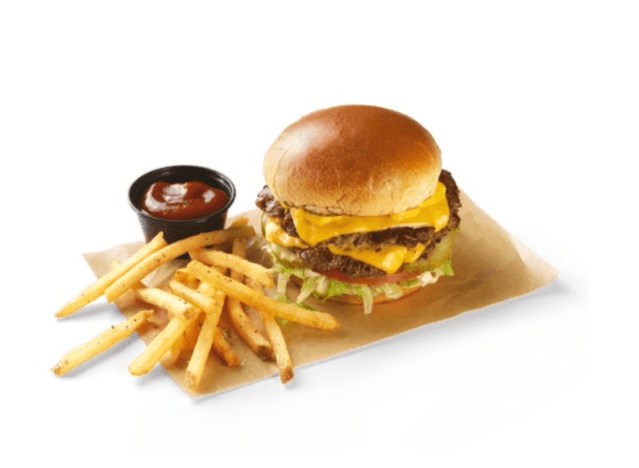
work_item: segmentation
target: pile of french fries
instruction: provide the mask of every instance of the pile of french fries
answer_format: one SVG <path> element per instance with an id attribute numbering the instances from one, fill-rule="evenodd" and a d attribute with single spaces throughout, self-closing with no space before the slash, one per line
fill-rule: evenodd
<path id="1" fill-rule="evenodd" d="M 52 369 L 56 375 L 63 375 L 125 339 L 146 323 L 157 324 L 162 323 L 163 327 L 141 354 L 129 364 L 129 372 L 135 376 L 147 374 L 160 362 L 164 367 L 174 365 L 181 356 L 187 356 L 186 381 L 188 386 L 195 391 L 200 387 L 206 363 L 212 351 L 228 366 L 240 366 L 241 362 L 229 343 L 220 325 L 221 314 L 226 314 L 236 333 L 260 359 L 267 361 L 275 361 L 282 384 L 289 382 L 294 377 L 293 364 L 278 319 L 324 330 L 335 330 L 340 326 L 334 316 L 318 311 L 312 311 L 268 297 L 263 290 L 275 288 L 271 270 L 246 259 L 247 240 L 255 236 L 255 232 L 242 217 L 227 229 L 204 233 L 168 244 L 160 233 L 124 262 L 114 265 L 112 270 L 91 285 L 56 313 L 57 318 L 70 316 L 103 295 L 109 303 L 127 294 L 149 306 L 122 322 L 111 327 L 84 344 L 66 354 Z M 186 254 L 190 257 L 189 263 L 173 272 L 167 287 L 147 287 L 142 280 L 161 266 Z M 263 333 L 247 315 L 246 306 L 258 311 Z M 223 246 L 233 243 L 231 253 L 224 252 Z M 168 318 L 161 321 L 161 313 Z"/>

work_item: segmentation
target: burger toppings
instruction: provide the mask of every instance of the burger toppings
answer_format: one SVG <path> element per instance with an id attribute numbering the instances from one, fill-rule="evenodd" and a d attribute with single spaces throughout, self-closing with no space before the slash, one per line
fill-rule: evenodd
<path id="1" fill-rule="evenodd" d="M 317 271 L 338 270 L 349 277 L 362 278 L 381 276 L 395 273 L 403 267 L 427 258 L 443 240 L 448 239 L 441 245 L 446 249 L 444 253 L 448 253 L 452 247 L 452 233 L 459 225 L 458 211 L 461 205 L 459 198 L 459 190 L 449 171 L 442 170 L 437 190 L 445 193 L 443 203 L 448 213 L 446 224 L 439 229 L 425 223 L 418 227 L 403 226 L 380 230 L 357 233 L 342 234 L 319 242 L 313 247 L 300 238 L 290 209 L 285 208 L 275 200 L 269 188 L 265 187 L 259 194 L 256 204 L 266 214 L 265 229 L 265 238 L 273 245 L 279 246 L 277 255 L 284 261 L 289 258 L 288 264 L 303 265 Z M 442 201 L 430 204 L 439 212 L 443 212 Z M 423 217 L 439 218 L 439 216 L 426 213 Z M 342 217 L 327 216 L 323 218 L 344 218 Z M 288 250 L 289 255 L 283 255 Z"/>
<path id="2" fill-rule="evenodd" d="M 279 297 L 285 300 L 286 286 L 291 279 L 302 285 L 296 302 L 300 303 L 312 295 L 327 300 L 337 297 L 351 296 L 360 298 L 365 314 L 371 313 L 373 304 L 374 298 L 383 296 L 389 300 L 397 299 L 403 296 L 407 289 L 423 287 L 436 282 L 440 276 L 444 276 L 452 274 L 441 269 L 426 272 L 398 281 L 395 276 L 381 277 L 363 282 L 359 279 L 355 280 L 344 276 L 340 279 L 317 272 L 307 268 L 299 268 L 289 267 L 281 263 L 275 263 L 274 270 L 278 275 L 277 289 Z M 335 274 L 334 269 L 331 273 Z"/>
<path id="3" fill-rule="evenodd" d="M 454 235 L 460 223 L 458 212 L 461 205 L 458 188 L 449 171 L 442 170 L 434 200 L 427 200 L 419 208 L 392 216 L 396 220 L 404 219 L 407 225 L 391 224 L 392 227 L 375 231 L 358 232 L 348 229 L 343 233 L 318 241 L 313 246 L 307 241 L 315 239 L 313 235 L 302 238 L 298 235 L 297 220 L 301 216 L 292 214 L 293 209 L 284 207 L 275 199 L 267 185 L 259 194 L 256 203 L 264 213 L 264 234 L 276 263 L 279 293 L 283 296 L 289 280 L 294 279 L 302 285 L 297 301 L 301 302 L 311 295 L 316 295 L 326 299 L 337 296 L 347 295 L 360 297 L 366 313 L 371 312 L 374 296 L 383 295 L 390 299 L 401 297 L 407 288 L 419 287 L 436 282 L 440 276 L 453 275 L 450 261 Z M 322 222 L 317 218 L 327 218 L 326 225 L 337 220 L 338 229 L 350 223 L 343 219 L 353 217 L 312 215 L 311 219 L 321 226 Z M 442 226 L 437 224 L 444 217 L 441 213 L 445 213 L 446 223 Z M 359 219 L 360 225 L 371 225 L 380 220 L 370 223 Z M 421 222 L 418 226 L 410 227 L 417 217 Z M 432 207 L 433 214 L 426 207 Z"/>
<path id="4" fill-rule="evenodd" d="M 413 227 L 433 226 L 437 232 L 447 225 L 449 217 L 449 210 L 445 195 L 446 191 L 446 186 L 439 181 L 434 195 L 426 200 L 418 207 L 396 214 L 376 216 L 323 216 L 310 213 L 302 208 L 291 208 L 290 211 L 299 237 L 312 246 L 338 236 L 356 233 L 375 232 L 395 227 L 415 226 Z"/>

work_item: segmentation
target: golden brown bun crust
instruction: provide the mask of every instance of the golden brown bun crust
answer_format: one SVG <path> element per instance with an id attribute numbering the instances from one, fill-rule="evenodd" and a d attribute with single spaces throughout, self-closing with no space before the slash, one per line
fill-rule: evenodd
<path id="1" fill-rule="evenodd" d="M 366 216 L 382 215 L 401 212 L 417 206 L 433 194 L 441 171 L 441 152 L 431 134 L 412 118 L 397 112 L 377 107 L 352 105 L 330 108 L 310 113 L 286 128 L 270 148 L 264 158 L 264 177 L 276 199 L 289 206 L 302 207 L 316 214 L 340 214 Z"/>

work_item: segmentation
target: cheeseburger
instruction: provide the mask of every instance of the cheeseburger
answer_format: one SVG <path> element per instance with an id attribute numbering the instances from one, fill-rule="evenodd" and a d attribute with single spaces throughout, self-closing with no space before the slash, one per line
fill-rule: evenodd
<path id="1" fill-rule="evenodd" d="M 265 154 L 263 167 L 266 184 L 255 202 L 262 211 L 263 233 L 277 273 L 279 292 L 283 294 L 289 279 L 301 286 L 298 303 L 310 296 L 363 305 L 366 313 L 371 312 L 373 303 L 396 300 L 438 280 L 440 276 L 452 275 L 451 258 L 454 235 L 460 223 L 458 212 L 461 205 L 458 188 L 450 173 L 442 169 L 441 152 L 431 134 L 412 118 L 397 112 L 373 106 L 349 105 L 320 110 L 305 116 L 285 129 Z"/>

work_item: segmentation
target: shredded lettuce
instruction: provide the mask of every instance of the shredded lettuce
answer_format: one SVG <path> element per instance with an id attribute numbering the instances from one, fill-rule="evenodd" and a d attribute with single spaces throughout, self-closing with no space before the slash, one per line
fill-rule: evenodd
<path id="1" fill-rule="evenodd" d="M 276 261 L 273 267 L 273 271 L 277 274 L 277 293 L 279 299 L 285 298 L 286 286 L 292 276 L 299 278 L 302 282 L 299 294 L 295 301 L 296 305 L 301 305 L 308 297 L 312 296 L 325 301 L 333 297 L 345 295 L 356 295 L 362 298 L 365 312 L 369 314 L 372 309 L 373 299 L 374 293 L 373 288 L 365 285 L 355 285 L 331 279 L 317 273 L 308 269 L 286 266 L 281 263 Z"/>
<path id="2" fill-rule="evenodd" d="M 369 315 L 372 311 L 373 301 L 373 292 L 369 286 L 364 285 L 360 285 L 356 287 L 357 293 L 362 299 L 363 303 L 364 313 Z"/>
<path id="3" fill-rule="evenodd" d="M 405 281 L 400 283 L 401 286 L 407 288 L 411 288 L 419 284 L 419 280 L 417 279 L 410 279 L 412 280 Z"/>
<path id="4" fill-rule="evenodd" d="M 296 301 L 297 303 L 301 303 L 309 297 L 317 288 L 319 280 L 319 277 L 315 276 L 312 276 L 305 278 Z"/>
<path id="5" fill-rule="evenodd" d="M 449 259 L 445 261 L 440 265 L 439 266 L 436 271 L 441 275 L 439 276 L 454 276 L 454 272 L 452 266 L 451 260 L 449 257 Z"/>
<path id="6" fill-rule="evenodd" d="M 454 274 L 451 262 L 451 253 L 453 241 L 452 235 L 439 244 L 435 255 L 436 263 L 430 256 L 428 261 L 419 260 L 407 266 L 406 271 L 413 271 L 422 273 L 416 278 L 396 284 L 388 284 L 372 287 L 367 285 L 347 283 L 327 277 L 311 270 L 299 266 L 299 259 L 287 249 L 273 244 L 269 245 L 272 249 L 273 270 L 277 275 L 277 299 L 287 302 L 291 302 L 286 295 L 287 285 L 293 276 L 297 277 L 302 283 L 299 294 L 295 300 L 297 306 L 312 308 L 303 302 L 311 296 L 324 301 L 338 296 L 351 295 L 360 296 L 366 314 L 371 313 L 375 296 L 383 294 L 390 298 L 396 299 L 403 295 L 403 288 L 411 288 L 418 285 L 423 286 L 436 282 L 440 276 L 450 276 Z"/>
<path id="7" fill-rule="evenodd" d="M 403 293 L 402 289 L 397 285 L 393 284 L 386 284 L 379 287 L 386 296 L 392 299 L 396 299 L 402 297 Z"/>
<path id="8" fill-rule="evenodd" d="M 367 285 L 347 283 L 329 278 L 308 269 L 287 266 L 277 262 L 273 265 L 273 270 L 277 275 L 277 299 L 283 301 L 289 301 L 286 296 L 286 286 L 290 280 L 294 276 L 300 279 L 302 283 L 299 294 L 295 300 L 296 305 L 305 306 L 304 300 L 312 296 L 317 299 L 325 301 L 337 296 L 350 295 L 360 296 L 363 304 L 364 311 L 367 315 L 372 312 L 374 296 L 384 294 L 390 298 L 397 299 L 403 295 L 402 287 L 412 287 L 420 284 L 424 285 L 435 281 L 429 271 L 427 280 L 414 279 L 398 284 L 388 284 L 372 287 Z M 434 278 L 441 275 L 436 274 Z"/>
<path id="9" fill-rule="evenodd" d="M 346 283 L 334 280 L 327 279 L 328 286 L 325 292 L 321 295 L 321 299 L 326 300 L 335 297 L 341 296 L 347 294 L 350 289 L 350 285 Z M 320 294 L 315 295 L 320 297 Z"/>

